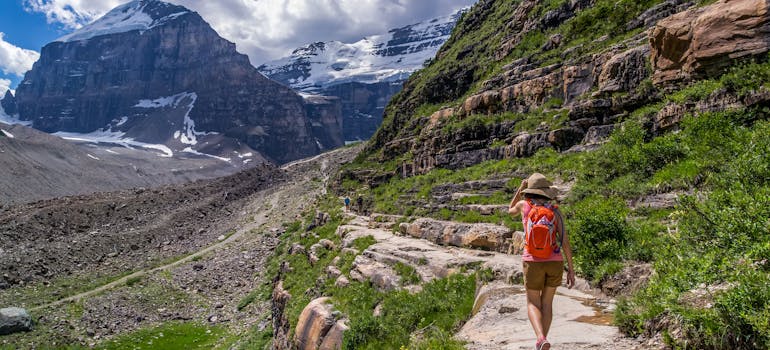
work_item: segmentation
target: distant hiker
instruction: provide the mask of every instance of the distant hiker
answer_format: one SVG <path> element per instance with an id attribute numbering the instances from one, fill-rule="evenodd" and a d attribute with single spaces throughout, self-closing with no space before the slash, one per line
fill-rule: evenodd
<path id="1" fill-rule="evenodd" d="M 350 203 L 351 201 L 349 197 L 347 196 L 344 197 L 345 212 L 349 212 L 350 210 Z"/>
<path id="2" fill-rule="evenodd" d="M 356 200 L 358 211 L 359 214 L 363 214 L 363 201 L 364 201 L 362 196 L 358 196 L 357 200 Z"/>
<path id="3" fill-rule="evenodd" d="M 568 236 L 564 226 L 563 217 L 554 201 L 555 195 L 552 185 L 542 174 L 534 173 L 520 185 L 509 206 L 509 214 L 513 216 L 521 215 L 525 233 L 525 248 L 522 256 L 525 286 L 527 295 L 527 307 L 529 319 L 537 338 L 535 350 L 549 350 L 551 345 L 547 338 L 553 315 L 553 300 L 557 287 L 561 285 L 564 268 L 565 257 L 568 269 L 567 280 L 567 287 L 571 289 L 575 283 L 575 277 L 572 260 L 572 254 Z"/>

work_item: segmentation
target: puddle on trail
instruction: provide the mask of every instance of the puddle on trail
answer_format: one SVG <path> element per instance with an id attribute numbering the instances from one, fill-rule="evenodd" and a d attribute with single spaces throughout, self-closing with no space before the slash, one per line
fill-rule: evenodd
<path id="1" fill-rule="evenodd" d="M 584 305 L 593 309 L 595 315 L 585 315 L 575 318 L 574 321 L 584 323 L 595 325 L 611 326 L 614 322 L 614 314 L 598 304 L 596 299 L 590 298 L 583 298 L 575 296 L 561 295 L 574 300 L 579 301 Z"/>

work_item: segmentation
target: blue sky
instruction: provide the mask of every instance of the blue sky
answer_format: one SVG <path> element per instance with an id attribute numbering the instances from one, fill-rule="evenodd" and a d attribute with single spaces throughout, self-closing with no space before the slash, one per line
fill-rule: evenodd
<path id="1" fill-rule="evenodd" d="M 63 25 L 51 24 L 47 23 L 46 16 L 41 13 L 33 13 L 24 10 L 21 0 L 4 0 L 0 2 L 0 31 L 5 34 L 3 40 L 17 47 L 32 50 L 39 52 L 44 45 L 60 36 L 63 32 Z M 11 80 L 12 87 L 16 86 L 22 78 L 12 73 L 8 74 L 0 70 L 0 78 Z"/>
<path id="2" fill-rule="evenodd" d="M 312 42 L 336 40 L 344 42 L 355 42 L 366 36 L 382 34 L 391 29 L 450 14 L 459 9 L 473 4 L 476 0 L 265 0 L 254 1 L 233 0 L 165 0 L 198 12 L 220 35 L 236 44 L 238 51 L 247 55 L 255 66 L 288 55 L 296 48 Z M 0 95 L 8 88 L 14 89 L 22 79 L 21 75 L 36 61 L 41 48 L 46 44 L 98 18 L 114 7 L 129 0 L 0 0 L 0 88 Z"/>

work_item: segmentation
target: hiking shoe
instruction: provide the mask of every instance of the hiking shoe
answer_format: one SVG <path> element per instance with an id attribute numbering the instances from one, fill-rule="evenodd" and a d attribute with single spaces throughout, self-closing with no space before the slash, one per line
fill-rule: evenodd
<path id="1" fill-rule="evenodd" d="M 549 350 L 551 345 L 549 341 L 547 339 L 543 338 L 543 339 L 538 340 L 536 344 L 536 350 Z"/>

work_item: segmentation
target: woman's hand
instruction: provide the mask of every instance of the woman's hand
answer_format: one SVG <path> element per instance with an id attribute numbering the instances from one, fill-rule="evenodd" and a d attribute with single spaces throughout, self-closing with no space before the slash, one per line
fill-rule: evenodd
<path id="1" fill-rule="evenodd" d="M 576 282 L 575 273 L 573 269 L 569 269 L 568 271 L 567 278 L 567 287 L 570 289 L 572 289 L 575 285 Z"/>
<path id="2" fill-rule="evenodd" d="M 519 187 L 519 192 L 524 189 L 527 188 L 528 183 L 526 179 L 523 179 Z"/>

